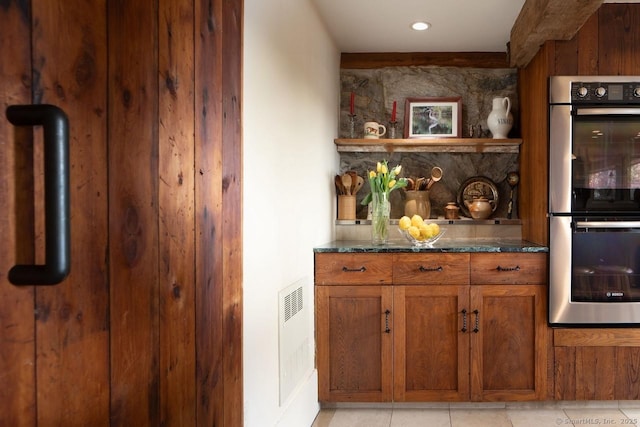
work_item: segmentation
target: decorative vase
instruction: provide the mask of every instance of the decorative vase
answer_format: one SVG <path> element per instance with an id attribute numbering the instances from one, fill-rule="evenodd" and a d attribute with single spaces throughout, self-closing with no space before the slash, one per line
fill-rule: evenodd
<path id="1" fill-rule="evenodd" d="M 385 244 L 388 242 L 390 215 L 390 208 L 389 193 L 385 192 L 373 192 L 371 204 L 372 208 L 371 228 L 372 232 L 372 243 L 376 245 L 381 244 Z"/>
<path id="2" fill-rule="evenodd" d="M 424 191 L 408 190 L 405 191 L 406 197 L 404 208 L 404 214 L 410 218 L 416 214 L 420 215 L 424 219 L 430 218 L 431 204 L 430 206 L 429 191 Z"/>
<path id="3" fill-rule="evenodd" d="M 487 124 L 493 136 L 493 139 L 506 139 L 509 132 L 513 125 L 513 116 L 510 111 L 511 106 L 509 97 L 493 98 L 493 108 L 487 119 Z"/>

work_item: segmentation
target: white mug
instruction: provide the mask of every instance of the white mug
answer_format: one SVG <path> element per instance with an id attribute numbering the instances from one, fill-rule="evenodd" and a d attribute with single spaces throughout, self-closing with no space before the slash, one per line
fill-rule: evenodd
<path id="1" fill-rule="evenodd" d="M 371 139 L 378 139 L 386 134 L 386 127 L 383 125 L 376 122 L 364 122 L 364 138 Z"/>

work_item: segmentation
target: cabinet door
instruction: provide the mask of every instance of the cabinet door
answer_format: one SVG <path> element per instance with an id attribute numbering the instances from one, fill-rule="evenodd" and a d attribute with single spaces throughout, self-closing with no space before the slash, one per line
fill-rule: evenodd
<path id="1" fill-rule="evenodd" d="M 470 319 L 471 339 L 471 401 L 508 401 L 543 400 L 546 387 L 547 352 L 545 307 L 546 303 L 545 285 L 482 285 L 471 287 L 471 303 L 472 311 Z"/>
<path id="2" fill-rule="evenodd" d="M 465 324 L 463 309 L 469 308 L 469 286 L 457 285 L 448 285 L 438 286 L 425 285 L 421 286 L 394 286 L 394 401 L 461 401 L 469 399 L 469 344 L 468 319 L 466 332 L 462 331 Z"/>
<path id="3" fill-rule="evenodd" d="M 316 323 L 317 365 L 319 376 L 319 400 L 325 402 L 338 401 L 375 402 L 391 400 L 392 368 L 392 288 L 385 286 L 316 286 Z"/>

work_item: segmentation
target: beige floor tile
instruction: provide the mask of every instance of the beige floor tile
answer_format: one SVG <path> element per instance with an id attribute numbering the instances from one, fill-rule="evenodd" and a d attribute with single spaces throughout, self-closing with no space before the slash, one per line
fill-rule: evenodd
<path id="1" fill-rule="evenodd" d="M 623 407 L 620 409 L 623 414 L 633 423 L 632 425 L 636 426 L 640 426 L 640 408 L 634 407 L 636 408 L 625 408 Z"/>
<path id="2" fill-rule="evenodd" d="M 629 425 L 629 420 L 625 414 L 619 410 L 606 408 L 585 408 L 581 409 L 565 409 L 564 411 L 567 417 L 564 421 L 563 419 L 563 425 L 585 426 L 596 425 L 620 426 Z"/>
<path id="3" fill-rule="evenodd" d="M 568 417 L 562 409 L 537 409 L 507 409 L 507 413 L 513 427 L 547 427 L 570 426 L 572 425 L 567 423 L 568 421 Z"/>
<path id="4" fill-rule="evenodd" d="M 506 409 L 450 409 L 451 427 L 511 427 L 511 423 L 508 417 Z"/>
<path id="5" fill-rule="evenodd" d="M 451 426 L 450 422 L 449 409 L 393 409 L 391 422 L 390 427 L 449 427 Z"/>
<path id="6" fill-rule="evenodd" d="M 372 409 L 344 408 L 335 410 L 331 417 L 327 416 L 320 420 L 320 415 L 325 415 L 324 412 L 329 410 L 323 409 L 320 413 L 312 427 L 389 427 L 391 420 L 391 409 Z"/>

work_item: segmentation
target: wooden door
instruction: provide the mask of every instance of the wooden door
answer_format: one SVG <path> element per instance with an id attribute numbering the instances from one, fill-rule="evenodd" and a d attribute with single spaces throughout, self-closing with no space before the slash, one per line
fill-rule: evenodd
<path id="1" fill-rule="evenodd" d="M 315 286 L 317 363 L 319 375 L 319 399 L 326 402 L 333 401 L 375 402 L 392 401 L 392 336 L 394 332 L 393 319 L 392 290 L 391 286 L 369 286 L 358 285 L 354 286 Z"/>
<path id="2" fill-rule="evenodd" d="M 394 401 L 464 401 L 469 399 L 469 327 L 467 319 L 465 332 L 465 315 L 463 310 L 469 308 L 469 287 L 462 285 L 423 285 L 419 286 L 394 286 Z"/>
<path id="3" fill-rule="evenodd" d="M 0 217 L 0 426 L 91 425 L 183 426 L 192 425 L 242 426 L 241 275 L 241 175 L 240 104 L 242 0 L 228 2 L 191 0 L 134 2 L 28 0 L 3 2 L 0 13 Z M 66 112 L 70 126 L 71 274 L 61 284 L 47 287 L 15 286 L 7 281 L 7 271 L 16 263 L 42 263 L 44 239 L 42 141 L 40 130 L 13 128 L 3 116 L 8 105 L 52 103 Z"/>
<path id="4" fill-rule="evenodd" d="M 470 327 L 474 330 L 477 325 L 478 333 L 470 333 L 471 341 L 471 401 L 511 401 L 540 400 L 544 398 L 546 391 L 547 348 L 546 331 L 546 300 L 545 285 L 476 285 L 471 287 L 471 306 L 474 310 L 470 319 Z"/>

